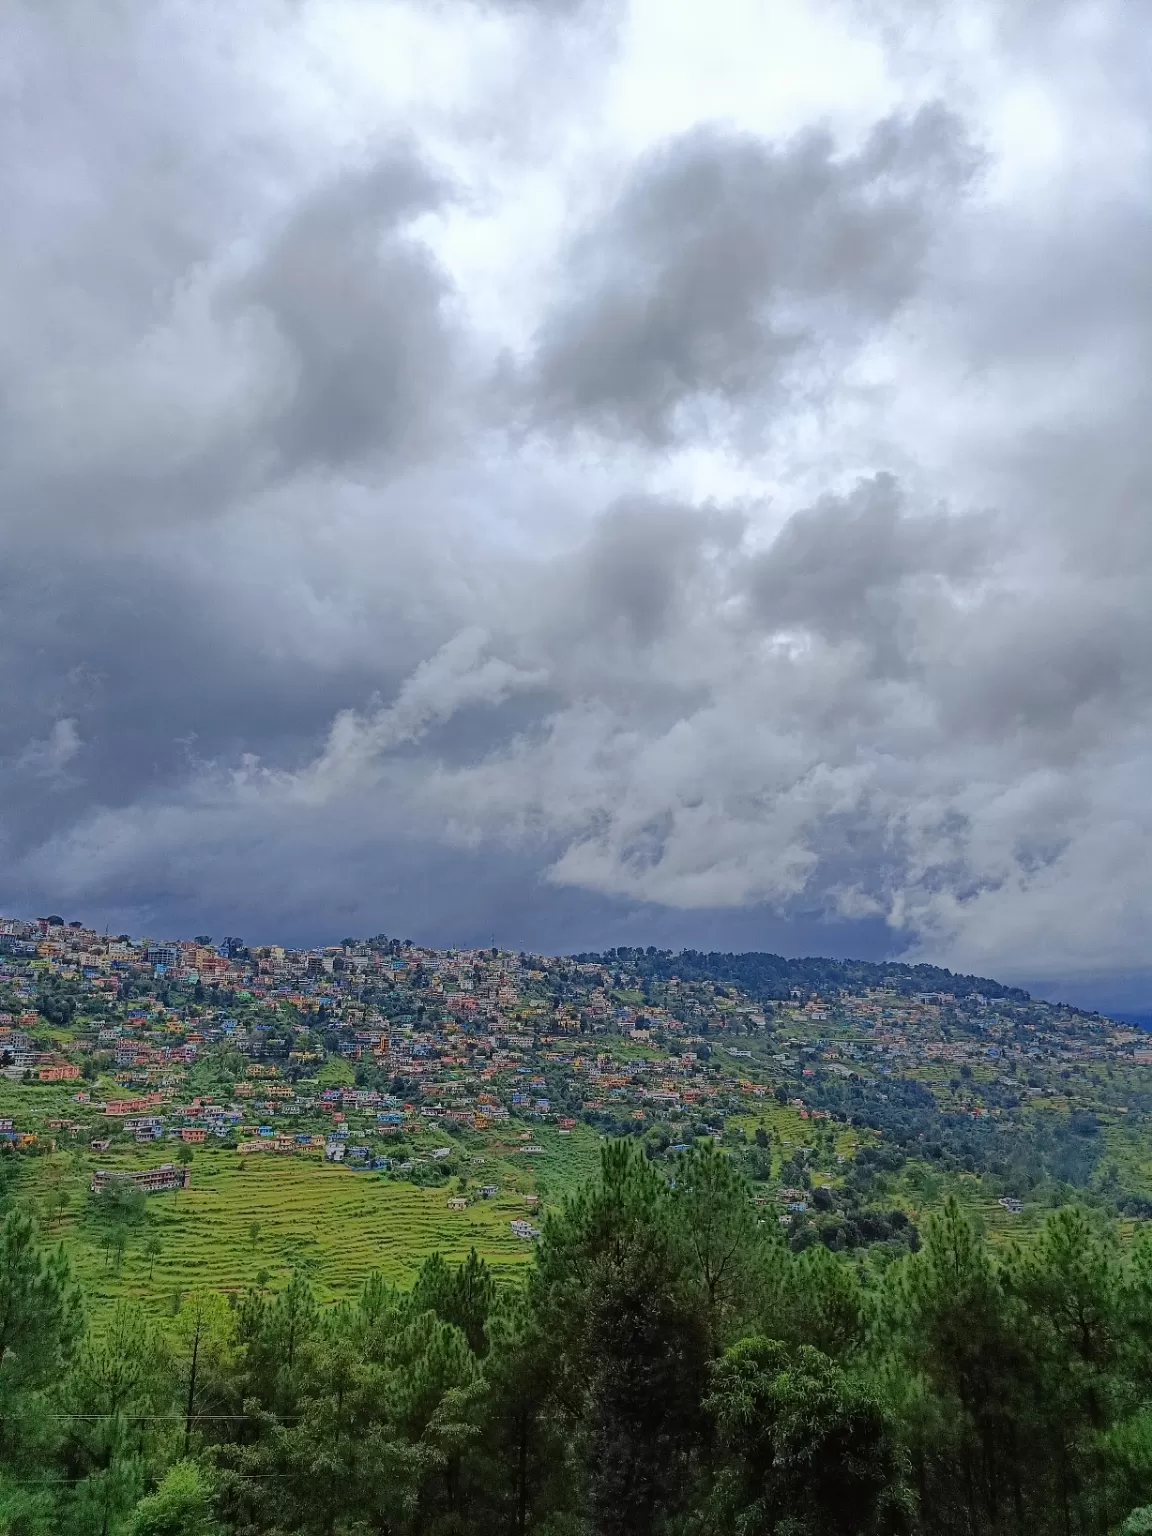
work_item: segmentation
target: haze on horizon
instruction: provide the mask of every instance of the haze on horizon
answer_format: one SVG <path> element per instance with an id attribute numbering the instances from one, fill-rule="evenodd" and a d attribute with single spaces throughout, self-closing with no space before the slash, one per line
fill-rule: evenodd
<path id="1" fill-rule="evenodd" d="M 245 6 L 15 1 L 1 19 L 5 239 L 0 255 L 0 912 L 54 912 L 136 932 L 227 932 L 297 944 L 383 930 L 425 941 L 562 951 L 646 943 L 931 960 L 1103 1007 L 1147 1007 L 1152 996 L 1152 432 L 1151 28 L 1126 0 L 499 0 L 250 0 Z"/>

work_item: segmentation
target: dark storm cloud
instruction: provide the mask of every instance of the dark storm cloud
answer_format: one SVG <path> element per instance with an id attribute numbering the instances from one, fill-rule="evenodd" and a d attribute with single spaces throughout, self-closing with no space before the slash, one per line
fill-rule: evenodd
<path id="1" fill-rule="evenodd" d="M 221 364 L 199 333 L 179 335 L 173 312 L 188 313 L 197 275 L 229 239 L 241 238 L 287 156 L 271 121 L 260 127 L 258 101 L 226 88 L 204 37 L 189 32 L 176 6 L 136 13 L 67 3 L 53 8 L 17 4 L 4 9 L 3 43 L 11 87 L 0 98 L 0 192 L 6 212 L 6 238 L 0 244 L 0 318 L 4 339 L 0 384 L 0 453 L 5 534 L 54 519 L 71 529 L 107 525 L 147 501 L 186 506 L 199 489 L 213 496 L 219 487 L 223 445 L 215 441 L 205 463 L 199 432 L 206 395 L 199 374 Z"/>
<path id="2" fill-rule="evenodd" d="M 450 285 L 409 224 L 444 201 L 448 188 L 407 140 L 310 179 L 284 204 L 267 195 L 265 179 L 293 156 L 251 123 L 252 105 L 181 30 L 179 9 L 156 10 L 150 23 L 102 26 L 98 48 L 83 7 L 70 8 L 54 28 L 39 10 L 11 13 L 13 47 L 26 67 L 26 98 L 10 104 L 13 144 L 39 155 L 40 176 L 11 154 L 1 164 L 14 216 L 0 259 L 7 273 L 0 504 L 0 845 L 8 862 L 92 805 L 125 806 L 214 762 L 257 751 L 293 763 L 313 752 L 334 712 L 401 678 L 420 658 L 419 623 L 404 625 L 403 602 L 349 591 L 348 568 L 380 550 L 380 532 L 327 540 L 334 486 L 308 477 L 359 457 L 411 460 L 430 439 L 452 377 L 453 330 L 442 309 Z M 181 68 L 166 86 L 164 43 L 182 42 Z M 425 559 L 411 563 L 430 598 L 436 582 Z M 67 746 L 60 773 L 44 771 Z"/>
<path id="3" fill-rule="evenodd" d="M 74 537 L 98 529 L 103 541 L 122 523 L 179 526 L 229 510 L 276 474 L 402 451 L 409 460 L 428 444 L 452 379 L 453 327 L 445 312 L 452 284 L 410 225 L 452 196 L 448 181 L 398 125 L 389 123 L 337 159 L 315 151 L 293 122 L 289 100 L 239 61 L 263 49 L 273 54 L 286 35 L 271 10 L 257 4 L 214 31 L 194 9 L 174 3 L 96 14 L 83 5 L 17 5 L 6 12 L 4 41 L 18 87 L 0 102 L 5 132 L 0 185 L 12 218 L 0 255 L 0 315 L 5 337 L 0 419 L 7 532 L 55 520 Z"/>
<path id="4" fill-rule="evenodd" d="M 714 397 L 728 404 L 764 395 L 802 355 L 837 338 L 850 340 L 895 310 L 911 294 L 941 206 L 974 166 L 960 121 L 937 106 L 908 118 L 891 117 L 876 125 L 858 152 L 844 156 L 827 130 L 810 130 L 781 146 L 715 128 L 699 128 L 663 147 L 638 167 L 615 205 L 597 227 L 576 237 L 567 263 L 567 289 L 541 327 L 532 378 L 540 418 L 568 424 L 583 423 L 660 442 L 695 426 L 681 411 L 689 402 Z"/>
<path id="5" fill-rule="evenodd" d="M 125 806 L 214 762 L 260 751 L 288 764 L 308 758 L 334 713 L 401 679 L 420 658 L 419 626 L 381 583 L 372 595 L 350 591 L 349 568 L 378 554 L 386 532 L 331 537 L 334 466 L 361 458 L 411 461 L 435 436 L 435 417 L 452 390 L 454 331 L 443 310 L 450 282 L 410 227 L 413 219 L 443 205 L 450 189 L 408 138 L 388 137 L 334 168 L 305 166 L 272 105 L 228 67 L 190 11 L 176 5 L 100 17 L 75 4 L 50 15 L 32 5 L 7 12 L 5 38 L 22 87 L 5 101 L 7 150 L 0 171 L 12 218 L 0 255 L 5 342 L 0 420 L 0 845 L 8 862 L 92 805 Z M 436 584 L 430 560 L 406 555 L 430 600 Z M 68 746 L 66 772 L 42 771 Z M 396 517 L 377 500 L 378 522 Z"/>
<path id="6" fill-rule="evenodd" d="M 584 210 L 610 54 L 596 27 L 556 25 L 625 8 L 503 1 L 497 27 L 477 5 L 241 7 L 212 17 L 170 0 L 145 10 L 25 6 L 4 17 L 22 98 L 9 103 L 0 169 L 11 237 L 0 246 L 0 906 L 109 916 L 121 926 L 216 928 L 302 938 L 376 928 L 572 948 L 608 939 L 823 945 L 877 950 L 882 933 L 979 970 L 1114 972 L 1144 963 L 1152 849 L 1152 468 L 1147 427 L 1152 328 L 1143 161 L 1148 86 L 1131 67 L 1104 101 L 1097 78 L 1133 27 L 1113 5 L 1096 35 L 1073 4 L 1028 40 L 1002 18 L 988 79 L 1041 59 L 1075 136 L 1027 134 L 1023 172 L 979 113 L 984 76 L 919 106 L 951 73 L 901 55 L 911 106 L 875 108 L 872 128 L 813 126 L 773 137 L 701 123 L 635 156 L 608 202 L 565 231 L 557 210 L 567 190 Z M 423 114 L 346 106 L 316 60 L 366 18 L 437 33 L 444 78 L 463 79 L 453 40 L 474 26 L 490 76 Z"/>

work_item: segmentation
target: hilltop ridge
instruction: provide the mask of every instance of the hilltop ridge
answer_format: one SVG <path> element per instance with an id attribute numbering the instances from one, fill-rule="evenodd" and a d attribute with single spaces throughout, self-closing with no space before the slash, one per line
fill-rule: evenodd
<path id="1" fill-rule="evenodd" d="M 833 989 L 885 988 L 906 996 L 932 992 L 960 998 L 978 997 L 1028 1003 L 1032 996 L 1025 989 L 984 976 L 960 973 L 927 962 L 875 961 L 824 956 L 789 957 L 766 951 L 671 950 L 651 946 L 619 946 L 605 950 L 549 954 L 501 949 L 487 946 L 435 946 L 378 935 L 365 939 L 347 939 L 338 944 L 307 946 L 254 945 L 251 949 L 272 954 L 318 957 L 361 948 L 371 951 L 409 950 L 416 954 L 449 956 L 477 954 L 552 965 L 570 962 L 604 967 L 623 966 L 640 977 L 726 983 L 739 988 L 756 1001 L 787 1001 L 795 991 L 812 996 Z M 80 923 L 53 917 L 30 920 L 0 917 L 0 940 L 51 940 L 63 933 L 85 935 L 100 948 L 126 944 L 148 951 L 172 947 L 187 961 L 189 955 L 204 957 L 211 939 L 133 939 L 126 933 L 111 940 Z M 216 958 L 230 959 L 250 948 L 237 939 L 225 939 L 215 948 Z M 1096 1012 L 1076 1008 L 1070 1010 L 1094 1018 Z"/>
<path id="2" fill-rule="evenodd" d="M 961 974 L 927 963 L 880 962 L 822 957 L 791 958 L 763 951 L 705 952 L 693 949 L 661 950 L 651 946 L 644 948 L 619 947 L 602 953 L 591 952 L 574 955 L 577 960 L 598 964 L 625 963 L 641 975 L 731 982 L 759 1000 L 787 1000 L 795 989 L 815 994 L 834 986 L 848 990 L 883 987 L 909 996 L 921 991 L 943 993 L 957 997 L 979 996 L 1025 1002 L 1032 1000 L 1028 991 L 985 977 Z"/>

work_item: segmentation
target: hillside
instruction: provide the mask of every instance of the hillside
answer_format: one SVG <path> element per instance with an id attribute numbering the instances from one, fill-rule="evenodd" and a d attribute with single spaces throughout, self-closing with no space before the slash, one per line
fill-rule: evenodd
<path id="1" fill-rule="evenodd" d="M 506 1277 L 524 1265 L 543 1215 L 593 1167 L 604 1138 L 634 1137 L 656 1161 L 700 1140 L 723 1145 L 797 1252 L 812 1243 L 882 1259 L 914 1245 L 926 1212 L 954 1193 L 993 1233 L 1031 1225 L 1048 1208 L 1076 1198 L 1127 1220 L 1150 1209 L 1146 1129 L 1152 1106 L 1151 1061 L 1140 1033 L 986 980 L 922 966 L 633 949 L 567 957 L 431 949 L 380 937 L 309 951 L 246 947 L 239 941 L 110 939 L 77 925 L 7 919 L 0 927 L 0 1115 L 10 1197 L 43 1214 L 103 1304 L 131 1294 L 163 1313 L 190 1271 L 224 1292 L 285 1285 L 294 1272 L 308 1273 L 324 1298 L 350 1295 L 375 1268 L 404 1282 L 434 1250 L 461 1258 L 473 1245 Z M 90 1191 L 96 1169 L 125 1177 L 168 1163 L 189 1171 L 189 1188 L 116 1205 Z"/>
<path id="2" fill-rule="evenodd" d="M 675 1530 L 855 1532 L 1000 1531 L 989 1498 L 1058 1536 L 1096 1536 L 1151 1496 L 1141 1398 L 1152 1290 L 1146 1217 L 1152 1216 L 1152 1052 L 1140 1031 L 946 970 L 779 957 L 624 950 L 572 957 L 431 949 L 380 936 L 315 950 L 100 936 L 76 923 L 0 922 L 0 1293 L 20 1343 L 0 1360 L 10 1474 L 0 1477 L 0 1530 L 15 1536 L 125 1532 L 125 1536 L 335 1536 Z M 989 1462 L 970 1433 L 987 1413 L 1013 1457 Z M 1072 1475 L 1079 1515 L 1060 1515 Z"/>

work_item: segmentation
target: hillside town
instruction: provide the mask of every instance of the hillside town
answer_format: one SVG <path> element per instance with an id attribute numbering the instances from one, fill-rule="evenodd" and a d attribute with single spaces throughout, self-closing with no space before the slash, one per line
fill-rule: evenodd
<path id="1" fill-rule="evenodd" d="M 145 1191 L 184 1187 L 190 1148 L 208 1142 L 234 1148 L 236 1155 L 308 1156 L 427 1184 L 460 1170 L 459 1139 L 492 1144 L 526 1165 L 543 1153 L 542 1126 L 558 1139 L 583 1131 L 644 1137 L 652 1155 L 674 1153 L 702 1136 L 748 1144 L 750 1176 L 776 1179 L 793 1215 L 804 1211 L 820 1148 L 829 1169 L 879 1140 L 976 1168 L 997 1156 L 998 1134 L 1034 1106 L 1143 1117 L 1152 1053 L 1140 1031 L 1021 994 L 911 990 L 909 985 L 790 987 L 786 997 L 756 996 L 719 978 L 674 975 L 675 956 L 653 966 L 654 951 L 616 951 L 596 957 L 544 957 L 490 949 L 440 950 L 382 936 L 311 949 L 245 945 L 239 938 L 166 940 L 108 934 L 55 917 L 0 919 L 0 1066 L 10 1086 L 0 1136 L 16 1153 L 75 1140 L 102 1154 L 131 1143 L 155 1146 L 157 1162 L 137 1171 Z M 485 1184 L 474 1182 L 460 1202 L 486 1198 Z M 531 1237 L 537 1229 L 522 1220 L 516 1235 Z"/>

